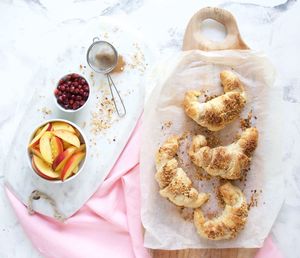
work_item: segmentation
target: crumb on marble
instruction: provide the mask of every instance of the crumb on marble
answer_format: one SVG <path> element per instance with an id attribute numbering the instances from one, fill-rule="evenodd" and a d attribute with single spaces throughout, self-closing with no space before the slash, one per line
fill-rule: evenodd
<path id="1" fill-rule="evenodd" d="M 92 118 L 90 122 L 91 128 L 91 132 L 95 135 L 105 132 L 108 129 L 116 122 L 119 121 L 114 114 L 115 109 L 113 101 L 108 95 L 103 95 L 101 98 L 97 97 L 96 107 L 95 111 L 91 113 L 92 117 Z"/>
<path id="2" fill-rule="evenodd" d="M 52 110 L 46 107 L 43 107 L 41 110 L 41 111 L 43 114 L 44 115 L 48 115 L 52 114 Z"/>

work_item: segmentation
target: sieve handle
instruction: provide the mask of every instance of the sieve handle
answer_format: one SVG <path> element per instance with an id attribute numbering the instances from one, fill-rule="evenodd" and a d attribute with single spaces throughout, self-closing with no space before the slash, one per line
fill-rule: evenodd
<path id="1" fill-rule="evenodd" d="M 100 41 L 100 38 L 98 37 L 94 37 L 93 39 L 93 43 L 97 41 Z"/>
<path id="2" fill-rule="evenodd" d="M 110 75 L 111 74 L 107 74 L 107 78 L 111 94 L 114 105 L 116 110 L 119 117 L 124 117 L 126 114 L 126 109 L 122 99 L 119 92 L 114 83 Z"/>

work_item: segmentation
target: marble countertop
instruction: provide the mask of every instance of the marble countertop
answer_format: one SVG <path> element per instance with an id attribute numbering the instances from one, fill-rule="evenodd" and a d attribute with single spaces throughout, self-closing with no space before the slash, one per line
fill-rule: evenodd
<path id="1" fill-rule="evenodd" d="M 207 1 L 139 0 L 67 0 L 63 1 L 43 0 L 25 0 L 21 1 L 3 0 L 0 3 L 0 76 L 1 80 L 0 127 L 0 166 L 2 167 L 20 117 L 19 111 L 22 106 L 28 89 L 24 87 L 42 62 L 45 66 L 51 59 L 51 55 L 47 54 L 48 50 L 43 44 L 43 35 L 48 31 L 54 30 L 61 25 L 75 21 L 83 22 L 88 19 L 102 15 L 109 16 L 114 16 L 136 28 L 154 51 L 160 58 L 169 56 L 180 50 L 185 27 L 190 17 L 200 8 L 206 6 L 220 6 L 226 8 L 236 16 L 242 36 L 246 42 L 251 48 L 265 52 L 277 69 L 277 77 L 276 86 L 282 90 L 282 96 L 284 103 L 284 140 L 282 161 L 286 178 L 286 200 L 272 230 L 272 236 L 286 258 L 295 258 L 300 257 L 300 247 L 299 243 L 300 223 L 299 217 L 300 207 L 300 163 L 298 159 L 300 151 L 300 70 L 299 66 L 300 54 L 298 50 L 300 43 L 300 33 L 297 27 L 300 23 L 300 3 L 295 0 L 256 0 L 228 2 L 219 0 Z M 37 250 L 32 246 L 23 231 L 1 187 L 0 194 L 0 208 L 1 212 L 0 227 L 0 257 L 34 258 L 41 257 Z M 0 182 L 3 187 L 3 170 L 0 170 Z M 275 120 L 277 114 L 272 114 Z"/>

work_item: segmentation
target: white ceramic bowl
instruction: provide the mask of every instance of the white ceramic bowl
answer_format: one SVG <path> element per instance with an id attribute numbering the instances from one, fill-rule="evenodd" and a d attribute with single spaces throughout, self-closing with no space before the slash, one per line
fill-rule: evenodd
<path id="1" fill-rule="evenodd" d="M 83 169 L 87 160 L 88 154 L 88 143 L 85 135 L 81 129 L 78 126 L 71 122 L 67 120 L 63 119 L 51 119 L 44 122 L 37 126 L 33 129 L 33 133 L 31 134 L 26 147 L 26 151 L 27 153 L 29 166 L 34 174 L 40 178 L 48 182 L 53 183 L 63 183 L 68 182 L 75 178 L 75 177 L 79 175 Z M 32 155 L 29 150 L 28 146 L 35 134 L 38 129 L 43 126 L 51 122 L 64 122 L 69 124 L 75 128 L 80 134 L 80 139 L 81 143 L 86 145 L 86 151 L 85 149 L 86 154 L 84 160 L 80 162 L 78 172 L 74 175 L 73 175 L 64 181 L 60 179 L 54 180 L 49 180 L 41 176 L 36 173 L 32 166 Z"/>
<path id="2" fill-rule="evenodd" d="M 56 97 L 54 93 L 54 91 L 57 87 L 59 83 L 60 80 L 69 75 L 73 73 L 70 73 L 67 74 L 61 77 L 58 81 L 53 91 L 53 98 L 56 105 L 61 111 L 68 113 L 73 113 L 77 112 L 85 107 L 90 98 L 91 90 L 90 83 L 88 79 L 83 75 L 81 73 L 75 72 L 74 73 L 77 74 L 81 77 L 85 79 L 89 87 L 89 95 L 86 101 L 82 106 L 75 110 L 71 109 L 66 109 L 59 104 Z"/>

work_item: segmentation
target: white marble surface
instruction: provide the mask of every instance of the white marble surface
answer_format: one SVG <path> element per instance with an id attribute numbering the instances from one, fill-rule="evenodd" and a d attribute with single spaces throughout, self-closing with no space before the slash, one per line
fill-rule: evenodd
<path id="1" fill-rule="evenodd" d="M 300 207 L 300 178 L 299 174 L 300 166 L 299 160 L 300 142 L 300 80 L 299 55 L 300 35 L 298 27 L 300 23 L 300 3 L 295 1 L 275 0 L 257 0 L 241 1 L 237 3 L 221 1 L 196 1 L 190 0 L 182 1 L 164 0 L 104 0 L 67 0 L 63 1 L 43 0 L 26 0 L 22 1 L 2 0 L 0 4 L 0 72 L 1 83 L 0 122 L 0 163 L 1 169 L 9 146 L 15 131 L 16 125 L 20 119 L 20 110 L 26 98 L 26 83 L 39 67 L 41 63 L 46 64 L 52 60 L 47 48 L 38 51 L 44 33 L 72 20 L 86 19 L 102 15 L 115 15 L 134 26 L 138 29 L 147 41 L 157 52 L 159 57 L 165 57 L 180 50 L 184 29 L 191 15 L 200 8 L 209 5 L 220 5 L 233 12 L 238 21 L 242 36 L 251 48 L 264 51 L 272 61 L 277 69 L 278 75 L 276 85 L 283 90 L 284 110 L 285 122 L 283 126 L 286 133 L 283 160 L 286 179 L 286 200 L 272 230 L 273 237 L 286 258 L 300 258 L 300 247 L 299 243 L 300 223 L 299 217 Z M 0 202 L 0 257 L 34 258 L 41 257 L 26 237 L 10 206 L 1 187 Z M 0 172 L 0 181 L 3 186 L 3 168 Z M 277 114 L 269 114 L 275 118 Z"/>
<path id="2" fill-rule="evenodd" d="M 51 48 L 51 54 L 55 62 L 40 65 L 40 69 L 34 73 L 28 85 L 35 90 L 26 94 L 31 100 L 21 109 L 25 112 L 18 128 L 18 133 L 15 138 L 4 165 L 5 175 L 5 180 L 12 191 L 26 204 L 30 195 L 34 190 L 38 190 L 53 198 L 59 211 L 66 219 L 79 210 L 90 197 L 95 193 L 113 166 L 127 142 L 143 110 L 145 93 L 144 80 L 146 71 L 153 60 L 152 52 L 140 38 L 138 33 L 117 20 L 106 16 L 90 19 L 83 22 L 71 21 L 67 24 L 61 25 L 56 29 L 43 34 L 42 48 Z M 28 161 L 28 155 L 24 155 L 29 141 L 29 137 L 38 126 L 50 119 L 59 119 L 57 118 L 69 120 L 79 126 L 85 136 L 87 149 L 86 154 L 86 161 L 81 172 L 75 177 L 63 183 L 55 183 L 45 180 L 34 173 Z M 111 115 L 103 110 L 113 109 L 113 103 L 105 104 L 111 97 L 106 75 L 94 72 L 86 62 L 86 53 L 95 36 L 99 37 L 112 43 L 126 63 L 126 67 L 122 73 L 112 73 L 113 80 L 118 89 L 126 107 L 127 114 L 120 119 L 115 111 Z M 57 108 L 57 104 L 53 95 L 53 90 L 59 80 L 65 73 L 76 72 L 82 74 L 90 84 L 90 97 L 85 107 L 76 113 L 66 113 Z M 47 201 L 41 198 L 33 204 L 36 212 L 54 217 L 53 210 Z M 100 118 L 106 128 L 99 128 Z M 76 25 L 77 34 L 73 34 L 73 29 Z M 58 37 L 63 42 L 56 42 Z"/>

